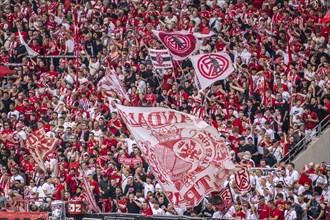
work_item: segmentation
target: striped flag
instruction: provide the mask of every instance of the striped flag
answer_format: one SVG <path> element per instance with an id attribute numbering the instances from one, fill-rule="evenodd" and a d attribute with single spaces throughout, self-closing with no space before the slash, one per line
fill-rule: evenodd
<path id="1" fill-rule="evenodd" d="M 79 171 L 82 175 L 82 179 L 84 187 L 82 188 L 84 188 L 86 192 L 85 197 L 86 195 L 86 202 L 88 206 L 90 212 L 95 213 L 100 213 L 101 211 L 96 202 L 95 197 L 90 187 L 90 186 L 87 175 L 83 169 L 79 169 L 81 170 Z"/>
<path id="2" fill-rule="evenodd" d="M 97 85 L 97 89 L 100 91 L 112 91 L 116 92 L 119 96 L 129 101 L 130 101 L 129 97 L 127 94 L 127 93 L 121 83 L 115 71 L 112 70 L 111 72 L 106 75 L 101 79 Z"/>
<path id="3" fill-rule="evenodd" d="M 152 64 L 155 69 L 172 68 L 173 66 L 171 59 L 171 56 L 168 50 L 160 50 L 148 49 L 149 51 L 150 58 L 152 62 Z"/>

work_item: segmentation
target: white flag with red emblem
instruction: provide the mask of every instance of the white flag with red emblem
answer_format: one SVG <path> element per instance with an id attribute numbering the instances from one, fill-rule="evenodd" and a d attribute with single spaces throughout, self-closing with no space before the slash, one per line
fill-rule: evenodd
<path id="1" fill-rule="evenodd" d="M 172 68 L 173 66 L 171 58 L 171 56 L 168 50 L 160 50 L 148 49 L 149 51 L 149 55 L 152 62 L 153 67 L 156 69 Z"/>
<path id="2" fill-rule="evenodd" d="M 197 37 L 192 33 L 191 33 L 184 31 L 168 32 L 164 32 L 152 30 L 152 31 L 162 43 L 169 51 L 173 57 L 174 60 L 184 60 L 187 58 L 191 55 L 197 52 L 201 45 L 201 43 Z"/>
<path id="3" fill-rule="evenodd" d="M 234 177 L 235 175 L 235 179 L 236 185 L 238 190 L 242 192 L 250 191 L 251 190 L 251 186 L 250 175 L 247 167 L 245 166 L 236 171 Z"/>
<path id="4" fill-rule="evenodd" d="M 54 151 L 56 147 L 59 143 L 59 139 L 55 138 L 47 137 L 45 132 L 43 129 L 39 129 L 30 134 L 27 138 L 26 143 L 27 148 L 29 151 L 31 155 L 37 163 L 40 168 L 46 172 L 46 170 L 44 162 L 45 161 L 47 156 L 53 151 Z"/>
<path id="5" fill-rule="evenodd" d="M 228 54 L 221 52 L 219 53 L 215 53 L 205 54 L 193 56 L 190 57 L 192 63 L 195 70 L 196 75 L 200 83 L 202 90 L 219 80 L 222 80 L 228 77 L 234 70 L 231 59 Z"/>
<path id="6" fill-rule="evenodd" d="M 101 91 L 112 91 L 116 92 L 119 96 L 127 100 L 128 101 L 130 101 L 129 97 L 127 94 L 127 93 L 121 83 L 115 71 L 111 71 L 111 72 L 107 74 L 101 79 L 97 85 L 98 90 Z"/>
<path id="7" fill-rule="evenodd" d="M 218 191 L 222 188 L 228 175 L 234 171 L 235 167 L 231 160 L 226 146 L 224 140 L 219 135 L 215 128 L 209 125 L 204 121 L 194 116 L 185 113 L 163 108 L 152 108 L 130 107 L 117 105 L 121 117 L 135 139 L 144 156 L 157 180 L 162 186 L 169 200 L 173 203 L 175 207 L 193 207 L 199 204 L 207 194 L 214 191 Z"/>

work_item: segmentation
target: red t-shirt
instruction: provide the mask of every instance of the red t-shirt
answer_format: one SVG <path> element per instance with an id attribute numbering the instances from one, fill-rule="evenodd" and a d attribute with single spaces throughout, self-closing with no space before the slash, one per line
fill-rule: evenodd
<path id="1" fill-rule="evenodd" d="M 55 200 L 61 200 L 62 199 L 61 194 L 62 189 L 64 192 L 65 188 L 62 184 L 59 184 L 56 188 Z"/>
<path id="2" fill-rule="evenodd" d="M 266 205 L 260 205 L 258 206 L 258 210 L 259 218 L 262 219 L 260 220 L 269 218 L 269 214 L 270 210 L 268 206 Z"/>
<path id="3" fill-rule="evenodd" d="M 90 184 L 90 186 L 94 186 L 95 187 L 93 191 L 95 194 L 99 196 L 100 194 L 100 192 L 98 184 L 94 179 Z"/>

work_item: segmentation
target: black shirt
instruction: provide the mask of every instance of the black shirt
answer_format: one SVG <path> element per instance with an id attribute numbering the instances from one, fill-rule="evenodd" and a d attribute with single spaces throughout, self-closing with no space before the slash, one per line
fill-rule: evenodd
<path id="1" fill-rule="evenodd" d="M 133 201 L 132 202 L 130 201 L 127 202 L 127 207 L 128 213 L 139 213 L 140 211 L 140 209 L 138 205 Z"/>

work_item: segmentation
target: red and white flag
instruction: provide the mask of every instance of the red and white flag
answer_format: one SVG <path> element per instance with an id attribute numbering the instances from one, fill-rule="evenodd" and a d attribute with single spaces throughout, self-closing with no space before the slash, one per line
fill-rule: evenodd
<path id="1" fill-rule="evenodd" d="M 103 91 L 113 91 L 117 93 L 118 95 L 127 100 L 130 101 L 129 97 L 128 97 L 127 93 L 118 78 L 117 74 L 113 71 L 109 73 L 102 78 L 97 85 L 98 90 Z"/>
<path id="2" fill-rule="evenodd" d="M 201 87 L 202 90 L 219 80 L 222 80 L 228 77 L 234 70 L 231 59 L 228 54 L 221 52 L 219 53 L 214 53 L 191 56 L 190 58 L 194 67 L 196 75 L 200 83 Z"/>
<path id="3" fill-rule="evenodd" d="M 171 56 L 168 50 L 160 50 L 148 49 L 149 51 L 149 55 L 152 62 L 153 67 L 156 69 L 172 68 L 173 66 L 171 58 Z"/>
<path id="4" fill-rule="evenodd" d="M 222 202 L 221 204 L 217 206 L 217 207 L 222 214 L 225 215 L 229 210 L 233 204 L 233 199 L 230 187 L 229 188 L 229 183 L 227 186 L 220 191 L 219 196 L 221 198 Z"/>
<path id="5" fill-rule="evenodd" d="M 236 171 L 234 177 L 235 175 L 235 180 L 237 187 L 238 190 L 242 192 L 250 191 L 251 190 L 251 186 L 250 175 L 247 167 L 243 166 L 245 167 L 242 167 L 238 170 Z"/>
<path id="6" fill-rule="evenodd" d="M 194 53 L 197 52 L 201 45 L 201 43 L 198 39 L 193 33 L 189 33 L 185 31 L 167 32 L 163 32 L 152 30 L 152 31 L 162 43 L 169 51 L 173 57 L 174 60 L 185 60 L 189 56 Z"/>
<path id="7" fill-rule="evenodd" d="M 27 148 L 36 162 L 40 168 L 46 172 L 46 168 L 45 167 L 44 162 L 49 153 L 51 153 L 56 147 L 59 143 L 59 139 L 55 138 L 48 137 L 45 135 L 45 131 L 43 129 L 39 129 L 30 134 L 27 138 L 26 143 Z"/>
<path id="8" fill-rule="evenodd" d="M 100 213 L 101 211 L 96 202 L 95 197 L 89 183 L 87 175 L 83 169 L 79 169 L 79 173 L 80 172 L 82 176 L 83 188 L 84 188 L 86 192 L 85 196 L 87 205 L 88 205 L 89 211 L 89 212 L 96 213 Z"/>
<path id="9" fill-rule="evenodd" d="M 199 204 L 208 193 L 221 189 L 227 177 L 235 168 L 229 155 L 228 150 L 223 139 L 219 137 L 218 133 L 214 127 L 209 125 L 204 121 L 194 116 L 169 109 L 161 108 L 152 108 L 130 107 L 117 105 L 121 117 L 135 139 L 142 153 L 157 180 L 162 186 L 169 200 L 173 203 L 175 207 L 193 207 Z"/>

